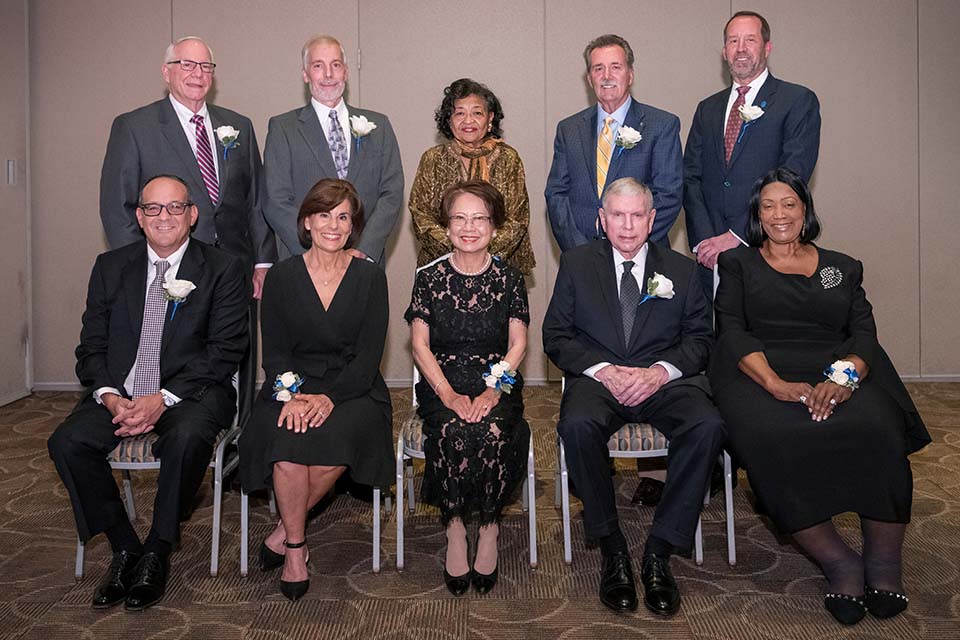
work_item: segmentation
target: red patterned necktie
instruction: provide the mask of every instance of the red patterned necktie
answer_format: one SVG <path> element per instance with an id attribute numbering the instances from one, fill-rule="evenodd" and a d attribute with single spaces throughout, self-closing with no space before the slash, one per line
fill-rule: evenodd
<path id="1" fill-rule="evenodd" d="M 216 206 L 219 196 L 219 188 L 216 171 L 209 138 L 204 123 L 204 117 L 196 113 L 189 121 L 196 125 L 196 155 L 200 171 L 212 203 Z"/>
<path id="2" fill-rule="evenodd" d="M 739 108 L 745 104 L 745 95 L 750 89 L 749 85 L 737 87 L 738 97 L 732 106 L 729 114 L 727 120 L 724 138 L 725 148 L 725 163 L 729 165 L 733 150 L 740 132 L 742 124 L 742 119 L 739 112 Z"/>

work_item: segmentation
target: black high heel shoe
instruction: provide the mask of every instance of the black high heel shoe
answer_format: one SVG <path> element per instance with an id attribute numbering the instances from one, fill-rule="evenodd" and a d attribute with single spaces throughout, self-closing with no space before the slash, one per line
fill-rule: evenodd
<path id="1" fill-rule="evenodd" d="M 468 591 L 471 583 L 471 578 L 473 574 L 473 570 L 468 570 L 465 574 L 458 576 L 451 576 L 444 567 L 444 578 L 445 584 L 449 591 L 455 596 L 462 596 Z"/>
<path id="2" fill-rule="evenodd" d="M 296 601 L 306 594 L 309 588 L 309 579 L 301 581 L 285 581 L 280 579 L 280 590 L 289 600 Z M 295 549 L 302 548 L 306 543 L 305 539 L 298 543 L 290 543 L 285 541 L 285 547 L 288 549 Z"/>
<path id="3" fill-rule="evenodd" d="M 839 623 L 846 625 L 853 625 L 859 622 L 866 614 L 866 609 L 864 597 L 859 597 L 836 593 L 827 593 L 824 598 L 824 606 Z"/>
<path id="4" fill-rule="evenodd" d="M 888 618 L 896 616 L 907 608 L 909 600 L 908 597 L 901 593 L 873 588 L 868 585 L 865 588 L 865 602 L 867 610 L 876 618 Z"/>
<path id="5" fill-rule="evenodd" d="M 264 540 L 259 549 L 259 567 L 261 572 L 268 572 L 277 569 L 283 565 L 285 556 L 275 552 L 268 547 Z"/>
<path id="6" fill-rule="evenodd" d="M 490 574 L 483 574 L 474 569 L 473 574 L 472 582 L 474 589 L 477 593 L 482 595 L 491 591 L 496 584 L 498 579 L 499 564 L 498 563 Z"/>

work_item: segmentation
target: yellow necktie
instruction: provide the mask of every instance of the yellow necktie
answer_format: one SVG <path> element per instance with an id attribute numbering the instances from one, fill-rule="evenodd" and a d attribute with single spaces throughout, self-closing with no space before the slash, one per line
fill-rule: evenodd
<path id="1" fill-rule="evenodd" d="M 596 162 L 597 166 L 596 170 L 598 198 L 602 196 L 612 153 L 613 144 L 611 124 L 615 121 L 611 116 L 604 120 L 604 124 L 597 141 Z"/>

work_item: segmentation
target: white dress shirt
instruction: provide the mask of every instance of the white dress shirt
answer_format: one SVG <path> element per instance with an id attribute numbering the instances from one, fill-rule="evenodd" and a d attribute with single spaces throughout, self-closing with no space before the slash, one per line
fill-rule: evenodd
<path id="1" fill-rule="evenodd" d="M 319 102 L 314 98 L 311 98 L 311 103 L 316 113 L 325 136 L 329 144 L 331 137 L 330 111 L 336 111 L 343 134 L 347 153 L 347 158 L 348 164 L 352 151 L 352 139 L 351 128 L 349 120 L 349 113 L 346 107 L 345 101 L 341 98 L 336 106 L 332 109 Z"/>
<path id="2" fill-rule="evenodd" d="M 179 119 L 191 149 L 196 157 L 197 151 L 197 146 L 196 125 L 189 121 L 195 114 L 188 108 L 180 103 L 170 94 L 169 98 Z M 204 102 L 200 109 L 196 114 L 204 117 L 204 124 L 211 147 L 211 152 L 214 157 L 214 167 L 217 177 L 217 182 L 220 183 L 219 170 L 219 166 L 217 160 L 217 140 L 209 115 L 206 103 Z"/>
<path id="3" fill-rule="evenodd" d="M 647 290 L 644 283 L 646 258 L 648 253 L 648 246 L 646 242 L 633 259 L 634 265 L 630 273 L 637 282 L 641 295 Z M 623 264 L 627 260 L 616 248 L 612 246 L 614 261 L 618 299 L 620 292 L 621 282 L 624 272 Z M 660 365 L 668 372 L 668 382 L 682 377 L 680 370 L 670 363 L 665 361 L 657 361 L 651 366 Z M 585 369 L 583 374 L 597 381 L 596 373 L 612 363 L 602 362 Z M 631 336 L 626 336 L 628 342 Z"/>
<path id="4" fill-rule="evenodd" d="M 169 265 L 164 277 L 165 280 L 171 280 L 176 278 L 180 264 L 190 240 L 188 236 L 187 241 L 173 253 L 165 259 Z M 147 249 L 148 264 L 146 271 L 146 287 L 145 291 L 149 291 L 150 286 L 156 277 L 156 262 L 161 259 L 148 244 Z M 126 392 L 126 397 L 132 397 L 135 373 L 137 369 L 138 362 L 136 359 L 124 382 L 124 388 Z M 112 393 L 123 396 L 118 389 L 111 387 L 101 387 L 94 391 L 93 396 L 98 403 L 102 404 L 102 395 L 106 393 Z M 161 389 L 160 393 L 174 404 L 182 400 L 178 397 L 165 389 Z M 146 292 L 143 300 L 146 301 Z"/>
<path id="5" fill-rule="evenodd" d="M 597 107 L 597 136 L 598 140 L 604 124 L 607 117 L 612 117 L 614 121 L 611 126 L 611 136 L 615 146 L 618 130 L 623 124 L 632 103 L 632 97 L 628 96 L 626 101 L 612 113 L 608 114 L 598 102 Z"/>

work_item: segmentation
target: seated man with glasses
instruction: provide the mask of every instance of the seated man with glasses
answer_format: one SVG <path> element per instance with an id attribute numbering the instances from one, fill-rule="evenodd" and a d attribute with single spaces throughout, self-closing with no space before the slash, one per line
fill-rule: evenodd
<path id="1" fill-rule="evenodd" d="M 106 608 L 125 602 L 127 610 L 140 610 L 159 602 L 165 591 L 169 555 L 179 540 L 179 522 L 190 515 L 194 496 L 202 482 L 218 433 L 232 421 L 237 399 L 231 381 L 247 346 L 247 309 L 243 268 L 239 259 L 190 237 L 190 229 L 199 214 L 184 180 L 168 174 L 151 179 L 143 189 L 135 215 L 147 239 L 101 254 L 95 262 L 90 280 L 77 355 L 77 376 L 88 392 L 48 441 L 50 455 L 71 499 L 80 539 L 85 542 L 104 531 L 114 552 L 109 571 L 94 593 L 93 608 Z M 151 527 L 143 544 L 128 519 L 106 456 L 124 439 L 153 431 L 159 436 L 152 448 L 161 461 Z"/>

